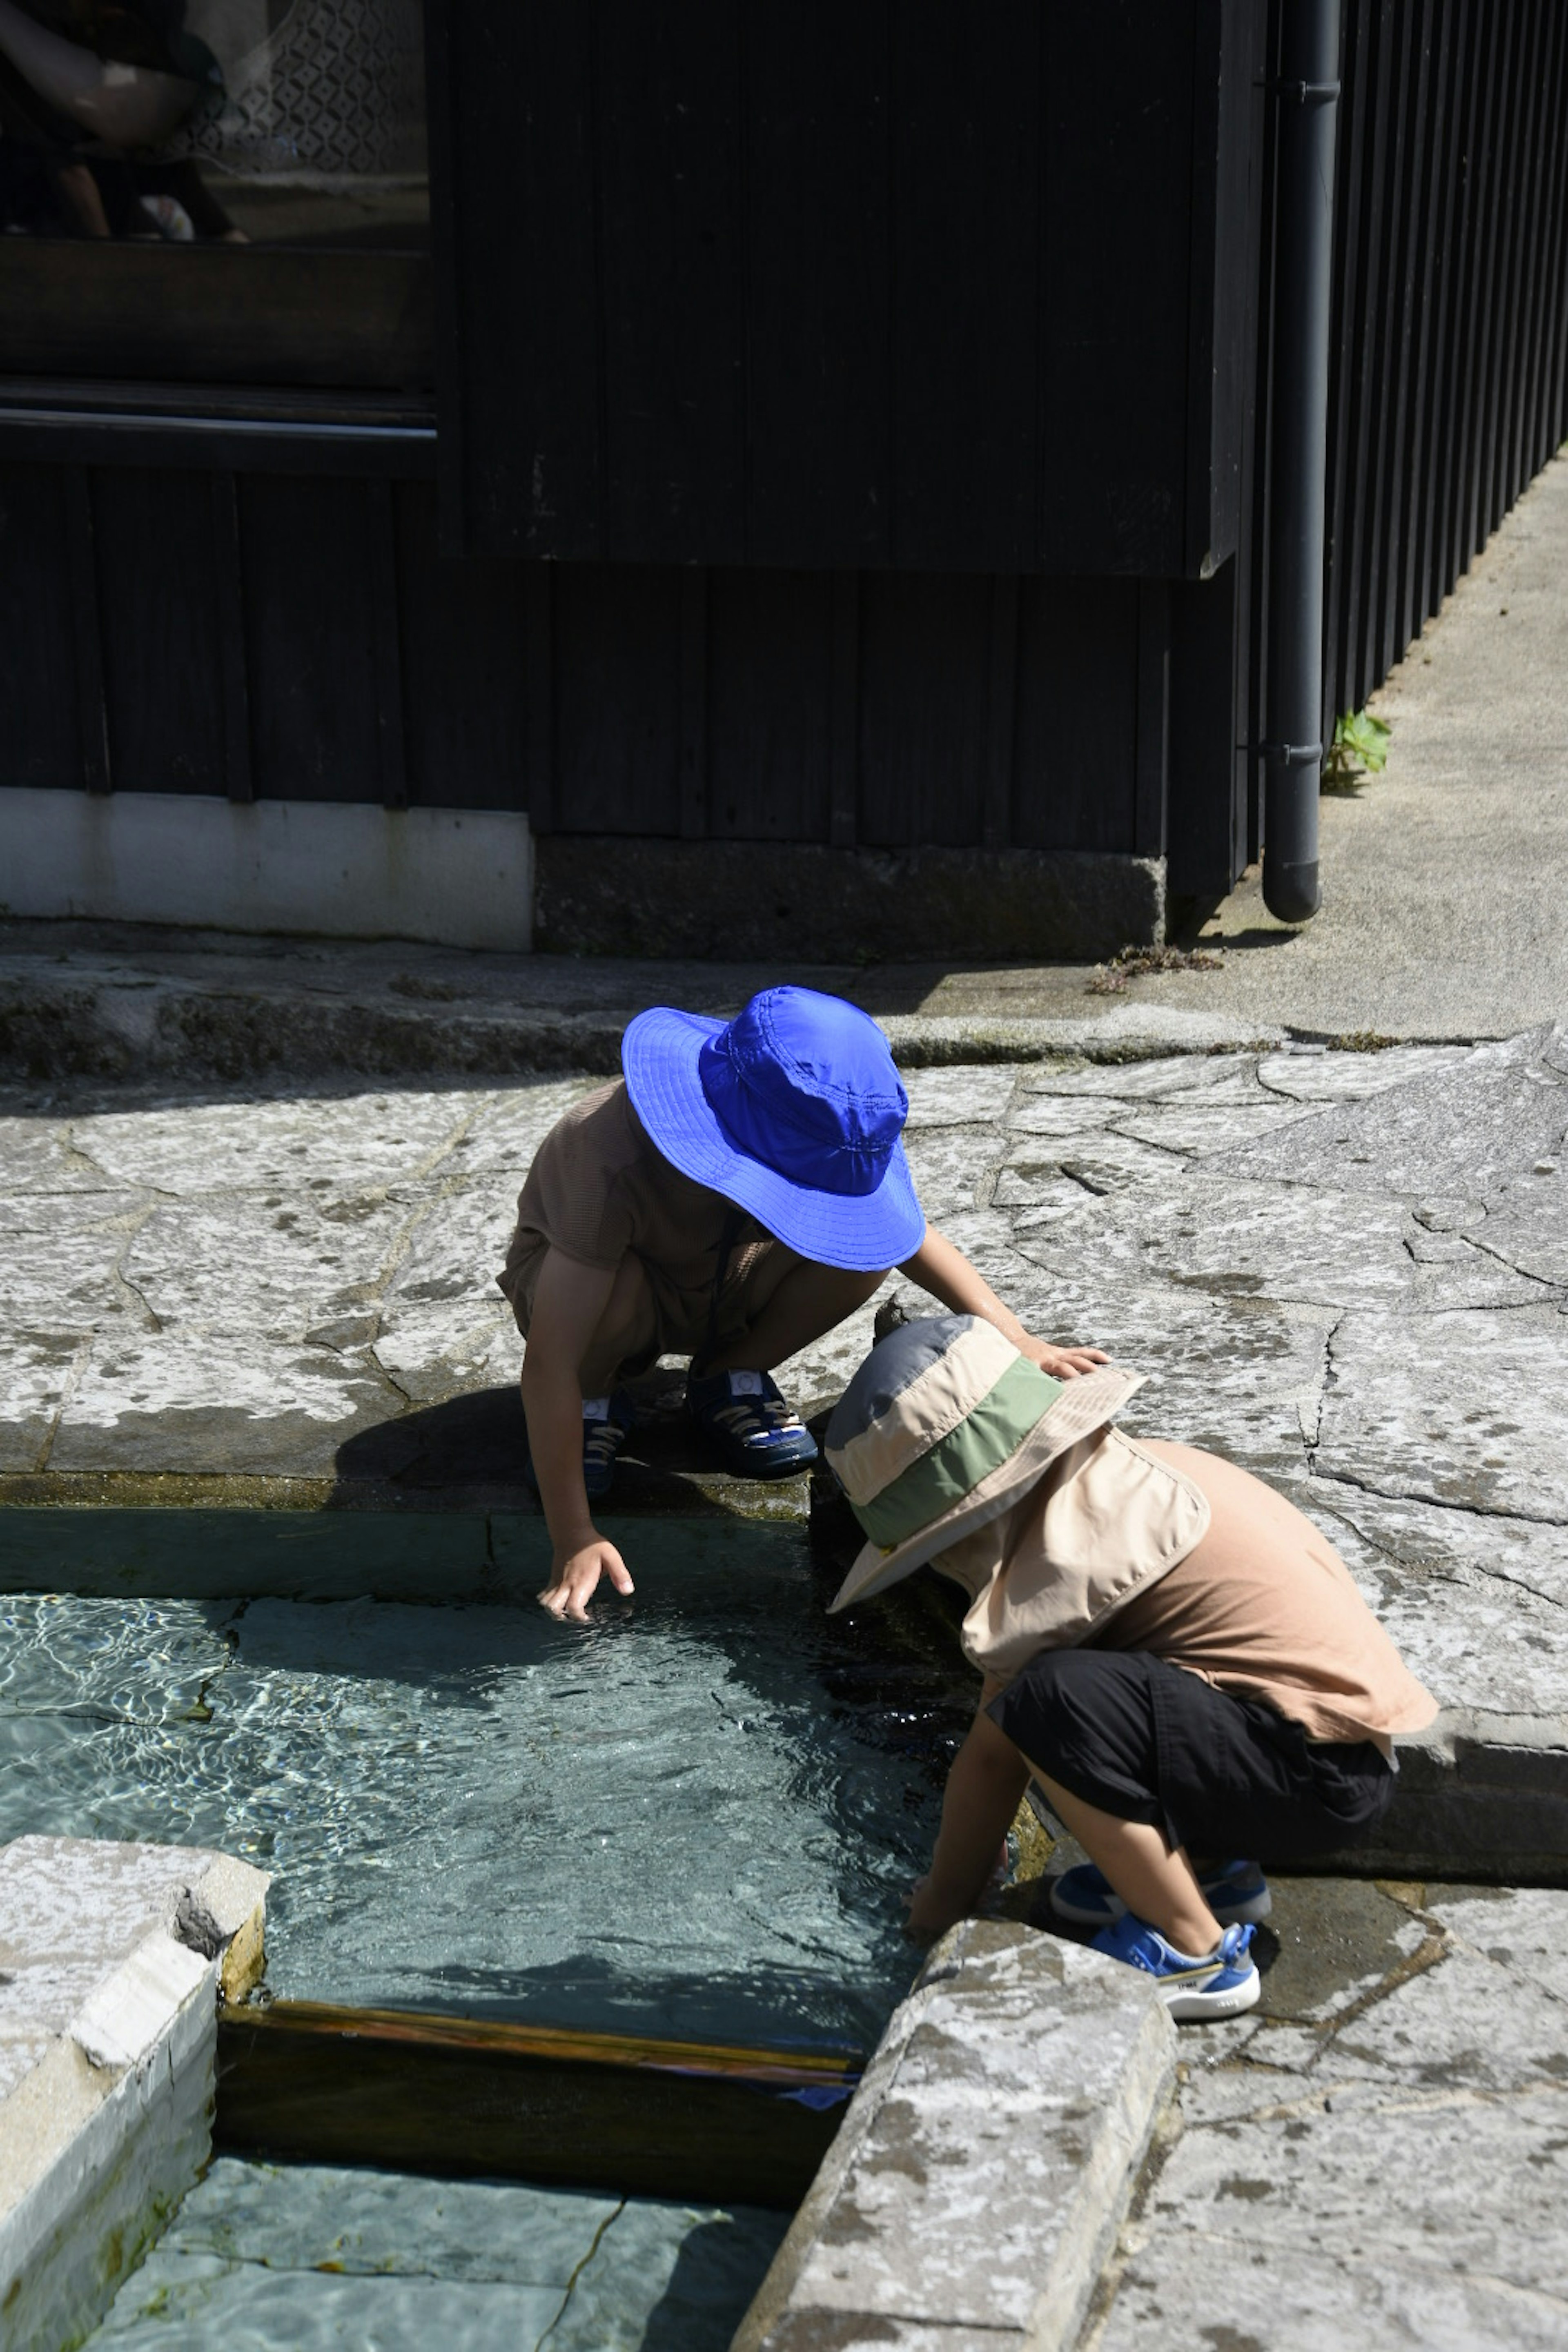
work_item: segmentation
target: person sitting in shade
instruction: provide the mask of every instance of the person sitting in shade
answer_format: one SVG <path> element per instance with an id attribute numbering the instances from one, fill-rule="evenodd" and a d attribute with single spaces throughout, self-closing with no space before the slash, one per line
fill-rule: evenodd
<path id="1" fill-rule="evenodd" d="M 772 1370 L 855 1313 L 896 1266 L 948 1308 L 982 1318 L 1044 1375 L 1068 1383 L 1105 1362 L 1101 1350 L 1052 1346 L 1030 1336 L 952 1244 L 925 1223 L 900 1140 L 909 1104 L 883 1032 L 853 1004 L 805 989 L 784 985 L 761 992 L 730 1023 L 662 1007 L 642 1013 L 623 1035 L 623 1077 L 568 1110 L 540 1146 L 520 1195 L 517 1225 L 499 1278 L 527 1342 L 521 1382 L 531 1467 L 552 1540 L 552 1568 L 540 1599 L 554 1614 L 580 1619 L 603 1575 L 623 1595 L 634 1590 L 625 1561 L 592 1521 L 636 1415 L 623 1383 L 667 1353 L 689 1357 L 687 1410 L 735 1475 L 763 1479 L 798 1474 L 816 1459 L 816 1444 L 771 1379 Z"/>
<path id="2" fill-rule="evenodd" d="M 1052 1882 L 1056 1915 L 1095 1928 L 1094 1948 L 1152 1975 L 1175 2019 L 1222 2018 L 1251 2008 L 1261 1988 L 1248 1946 L 1271 1901 L 1260 1861 L 1293 1862 L 1352 1845 L 1374 1831 L 1394 1791 L 1394 1734 L 1421 1728 L 1436 1713 L 1322 1533 L 1279 1493 L 1221 1457 L 1177 1444 L 1131 1440 L 1110 1421 L 1142 1377 L 1108 1364 L 1065 1386 L 1017 1352 L 993 1324 L 961 1316 L 907 1322 L 873 1349 L 830 1418 L 825 1451 L 868 1542 L 830 1607 L 845 1610 L 929 1562 L 969 1594 L 963 1648 L 984 1678 L 978 1713 L 949 1775 L 932 1864 L 910 1897 L 910 1927 L 922 1940 L 939 1935 L 978 1904 L 1029 1778 L 1090 1859 Z"/>

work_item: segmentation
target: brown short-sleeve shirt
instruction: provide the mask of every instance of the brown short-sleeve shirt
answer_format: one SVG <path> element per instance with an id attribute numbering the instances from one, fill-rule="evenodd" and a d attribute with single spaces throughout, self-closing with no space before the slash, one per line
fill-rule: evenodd
<path id="1" fill-rule="evenodd" d="M 642 1263 L 653 1297 L 658 1330 L 657 1353 L 689 1353 L 707 1346 L 716 1312 L 716 1336 L 722 1338 L 745 1326 L 750 1304 L 771 1288 L 796 1255 L 722 1195 L 682 1174 L 658 1151 L 638 1119 L 621 1079 L 585 1097 L 563 1115 L 540 1146 L 520 1195 L 517 1225 L 499 1279 L 526 1335 L 539 1266 L 549 1247 L 584 1265 L 609 1270 L 630 1253 Z"/>
<path id="2" fill-rule="evenodd" d="M 1145 1441 L 1146 1447 L 1174 1465 L 1198 1486 L 1212 1506 L 1209 1529 L 1194 1549 L 1095 1628 L 1089 1641 L 1098 1648 L 1149 1651 L 1237 1696 L 1263 1698 L 1320 1741 L 1372 1740 L 1388 1754 L 1393 1735 L 1423 1727 L 1437 1714 L 1436 1702 L 1407 1668 L 1326 1537 L 1283 1496 L 1230 1462 L 1184 1447 Z"/>

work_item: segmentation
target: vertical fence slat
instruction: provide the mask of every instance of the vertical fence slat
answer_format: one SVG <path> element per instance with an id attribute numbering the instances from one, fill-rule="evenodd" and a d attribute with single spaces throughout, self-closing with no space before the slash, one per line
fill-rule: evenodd
<path id="1" fill-rule="evenodd" d="M 1446 273 L 1440 266 L 1450 208 L 1452 141 L 1448 131 L 1453 103 L 1454 9 L 1438 0 L 1424 0 L 1425 37 L 1430 47 L 1426 113 L 1426 163 L 1418 205 L 1418 262 L 1411 278 L 1416 314 L 1407 434 L 1402 476 L 1394 639 L 1400 650 L 1418 634 L 1424 615 L 1419 586 L 1433 504 L 1429 458 L 1436 377 L 1434 356 L 1441 342 Z"/>

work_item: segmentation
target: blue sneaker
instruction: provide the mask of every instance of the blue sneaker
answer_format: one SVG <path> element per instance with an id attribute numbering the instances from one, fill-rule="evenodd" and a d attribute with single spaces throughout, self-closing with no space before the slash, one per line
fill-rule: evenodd
<path id="1" fill-rule="evenodd" d="M 1258 1863 L 1245 1860 L 1215 1864 L 1196 1874 L 1206 1904 L 1221 1926 L 1261 1923 L 1271 1912 L 1271 1898 L 1266 1880 Z M 1084 1863 L 1050 1882 L 1050 1906 L 1058 1918 L 1097 1927 L 1111 1925 L 1124 1915 L 1126 1906 L 1094 1864 Z"/>
<path id="2" fill-rule="evenodd" d="M 1256 1929 L 1250 1925 L 1228 1927 L 1213 1951 L 1201 1958 L 1181 1953 L 1152 1927 L 1127 1912 L 1093 1938 L 1091 1948 L 1154 1977 L 1163 2003 L 1176 2021 L 1199 2021 L 1233 2017 L 1252 2009 L 1260 1997 L 1260 1977 L 1247 1952 Z"/>
<path id="3" fill-rule="evenodd" d="M 763 1479 L 793 1475 L 810 1467 L 818 1458 L 817 1445 L 766 1372 L 735 1370 L 689 1378 L 686 1401 L 689 1413 L 721 1454 L 726 1467 L 736 1476 Z"/>
<path id="4" fill-rule="evenodd" d="M 608 1396 L 583 1401 L 584 1444 L 583 1468 L 585 1493 L 590 1503 L 603 1499 L 611 1487 L 617 1454 L 635 1426 L 636 1412 L 631 1398 L 622 1390 Z M 525 1482 L 537 1496 L 540 1490 L 531 1452 L 522 1465 Z"/>

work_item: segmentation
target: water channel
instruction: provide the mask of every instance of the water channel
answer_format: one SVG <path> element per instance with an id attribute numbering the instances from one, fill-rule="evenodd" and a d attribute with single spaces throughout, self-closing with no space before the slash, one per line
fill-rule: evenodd
<path id="1" fill-rule="evenodd" d="M 355 1566 L 266 1591 L 279 1529 L 267 1515 L 227 1514 L 204 1549 L 174 1524 L 164 1547 L 146 1514 L 120 1571 L 98 1535 L 90 1591 L 19 1591 L 0 1597 L 0 1841 L 27 1832 L 214 1845 L 270 1870 L 268 1985 L 274 1996 L 732 2042 L 870 2047 L 913 1971 L 900 1896 L 929 1850 L 945 1766 L 962 1726 L 965 1692 L 949 1640 L 890 1640 L 885 1623 L 825 1616 L 826 1591 L 799 1522 L 648 1519 L 620 1531 L 638 1577 L 635 1600 L 601 1604 L 588 1627 L 560 1625 L 527 1601 L 528 1559 L 492 1599 L 466 1579 L 409 1573 L 406 1528 L 384 1528 L 396 1598 L 352 1597 L 344 1586 L 376 1590 L 377 1527 L 364 1514 L 338 1522 Z M 485 2183 L 249 2164 L 218 2160 L 110 2315 L 104 2342 L 426 2345 L 442 2326 L 465 2344 L 525 2344 L 716 2347 L 727 2342 L 788 2217 Z M 332 1529 L 316 1525 L 310 1559 L 331 1559 Z"/>

